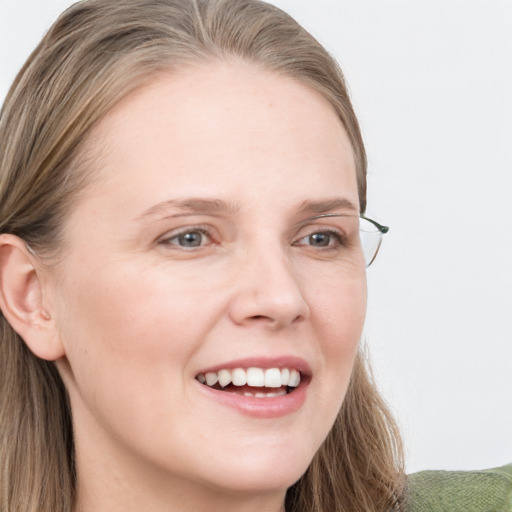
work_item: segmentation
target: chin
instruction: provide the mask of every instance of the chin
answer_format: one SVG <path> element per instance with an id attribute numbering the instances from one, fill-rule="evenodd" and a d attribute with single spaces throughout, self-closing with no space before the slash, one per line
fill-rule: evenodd
<path id="1" fill-rule="evenodd" d="M 220 488 L 229 489 L 233 492 L 248 493 L 254 492 L 261 493 L 283 492 L 294 484 L 306 471 L 314 455 L 300 454 L 296 446 L 295 450 L 289 450 L 284 454 L 280 451 L 264 455 L 265 449 L 252 456 L 246 453 L 239 457 L 223 461 L 221 471 L 217 468 L 213 474 L 215 482 L 211 482 Z"/>

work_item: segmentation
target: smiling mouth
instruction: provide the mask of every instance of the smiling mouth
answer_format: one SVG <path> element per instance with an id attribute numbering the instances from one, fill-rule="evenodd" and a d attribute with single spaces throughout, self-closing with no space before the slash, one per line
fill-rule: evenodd
<path id="1" fill-rule="evenodd" d="M 300 385 L 301 379 L 301 374 L 296 368 L 270 368 L 266 369 L 257 367 L 250 367 L 248 368 L 222 369 L 216 372 L 199 373 L 196 378 L 200 383 L 211 388 L 218 390 L 251 397 L 262 398 L 270 398 L 287 395 Z"/>

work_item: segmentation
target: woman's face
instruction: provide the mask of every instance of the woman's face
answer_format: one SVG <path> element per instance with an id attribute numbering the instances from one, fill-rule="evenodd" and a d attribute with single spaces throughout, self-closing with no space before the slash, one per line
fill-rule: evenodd
<path id="1" fill-rule="evenodd" d="M 335 112 L 323 98 L 295 81 L 240 64 L 189 68 L 178 74 L 162 75 L 124 100 L 94 128 L 90 143 L 98 176 L 77 200 L 64 229 L 66 244 L 62 261 L 54 268 L 51 293 L 57 325 L 66 356 L 57 363 L 70 393 L 74 419 L 79 478 L 90 464 L 99 475 L 105 468 L 134 485 L 162 482 L 244 492 L 282 492 L 303 474 L 331 427 L 344 398 L 364 322 L 366 299 L 365 266 L 358 238 L 358 197 L 354 159 L 349 140 Z M 211 383 L 218 378 L 236 380 L 224 388 Z"/>

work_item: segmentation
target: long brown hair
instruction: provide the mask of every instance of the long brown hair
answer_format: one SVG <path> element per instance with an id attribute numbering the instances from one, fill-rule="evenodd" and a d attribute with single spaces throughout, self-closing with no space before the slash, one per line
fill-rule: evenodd
<path id="1" fill-rule="evenodd" d="M 73 5 L 56 22 L 19 72 L 0 113 L 0 233 L 16 234 L 40 255 L 56 254 L 62 241 L 59 233 L 74 196 L 92 179 L 86 141 L 92 126 L 122 98 L 160 71 L 178 69 L 190 64 L 235 58 L 300 81 L 323 95 L 334 108 L 345 127 L 355 153 L 361 213 L 366 209 L 366 157 L 359 127 L 339 66 L 319 43 L 283 11 L 258 0 L 86 0 Z M 0 313 L 0 512 L 70 512 L 73 508 L 75 484 L 73 439 L 71 413 L 67 393 L 54 364 L 35 357 Z M 286 510 L 296 512 L 385 512 L 401 507 L 404 494 L 402 453 L 399 433 L 370 376 L 364 353 L 360 350 L 343 405 L 334 426 L 306 472 L 287 492 Z"/>

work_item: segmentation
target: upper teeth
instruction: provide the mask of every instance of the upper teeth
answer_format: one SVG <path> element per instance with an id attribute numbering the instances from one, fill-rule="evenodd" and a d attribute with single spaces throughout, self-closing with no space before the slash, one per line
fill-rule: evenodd
<path id="1" fill-rule="evenodd" d="M 297 387 L 300 382 L 300 373 L 297 369 L 281 368 L 272 368 L 266 369 L 255 367 L 245 368 L 236 368 L 232 370 L 222 369 L 217 372 L 200 373 L 196 377 L 198 381 L 209 386 L 213 386 L 218 383 L 221 387 L 225 387 L 231 383 L 236 386 L 242 386 L 278 388 L 282 386 Z"/>

